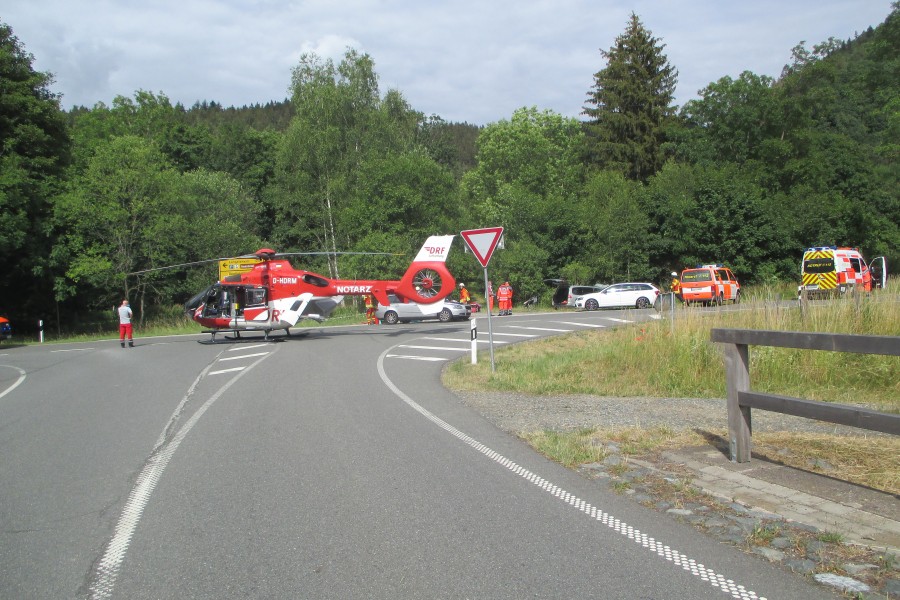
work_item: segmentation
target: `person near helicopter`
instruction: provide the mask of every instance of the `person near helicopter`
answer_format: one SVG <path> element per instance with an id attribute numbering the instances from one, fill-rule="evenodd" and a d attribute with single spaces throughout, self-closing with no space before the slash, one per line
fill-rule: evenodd
<path id="1" fill-rule="evenodd" d="M 120 344 L 122 348 L 125 348 L 125 339 L 127 335 L 129 347 L 134 347 L 132 323 L 133 312 L 129 305 L 129 302 L 126 298 L 117 309 L 119 320 L 119 326 Z"/>
<path id="2" fill-rule="evenodd" d="M 376 325 L 380 323 L 376 315 L 376 311 L 378 303 L 377 300 L 373 294 L 369 294 L 365 296 L 366 316 L 366 321 L 368 325 Z"/>
<path id="3" fill-rule="evenodd" d="M 497 295 L 499 303 L 499 312 L 500 316 L 505 316 L 512 315 L 511 307 L 512 308 L 513 289 L 507 280 L 498 288 Z"/>
<path id="4" fill-rule="evenodd" d="M 492 282 L 488 280 L 487 291 L 487 299 L 489 307 L 489 313 L 493 316 L 493 312 L 495 300 L 495 296 Z"/>
<path id="5" fill-rule="evenodd" d="M 460 303 L 465 304 L 469 304 L 471 301 L 471 297 L 464 283 L 459 283 L 460 293 Z"/>

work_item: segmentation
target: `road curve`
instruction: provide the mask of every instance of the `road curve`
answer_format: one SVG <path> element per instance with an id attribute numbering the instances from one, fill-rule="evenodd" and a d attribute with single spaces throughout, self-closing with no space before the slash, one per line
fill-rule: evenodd
<path id="1" fill-rule="evenodd" d="M 280 343 L 240 342 L 205 346 L 194 336 L 138 340 L 134 349 L 121 349 L 115 341 L 11 349 L 0 352 L 0 536 L 0 598 L 636 598 L 645 600 L 715 598 L 838 598 L 779 568 L 715 542 L 684 525 L 619 496 L 542 457 L 471 411 L 440 385 L 440 371 L 446 361 L 469 355 L 469 323 L 315 328 Z M 526 313 L 491 320 L 496 344 L 650 318 L 652 311 Z M 486 318 L 479 318 L 480 360 L 486 360 Z"/>

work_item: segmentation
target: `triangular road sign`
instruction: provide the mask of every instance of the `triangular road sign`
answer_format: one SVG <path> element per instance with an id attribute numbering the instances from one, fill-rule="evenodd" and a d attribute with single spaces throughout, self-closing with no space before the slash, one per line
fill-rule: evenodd
<path id="1" fill-rule="evenodd" d="M 461 235 L 466 243 L 482 266 L 486 268 L 491 256 L 497 245 L 502 235 L 503 231 L 503 227 L 493 227 L 481 229 L 462 231 Z"/>

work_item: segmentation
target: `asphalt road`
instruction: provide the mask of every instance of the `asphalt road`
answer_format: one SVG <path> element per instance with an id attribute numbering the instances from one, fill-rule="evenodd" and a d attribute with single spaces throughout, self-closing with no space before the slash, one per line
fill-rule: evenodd
<path id="1" fill-rule="evenodd" d="M 469 356 L 470 325 L 466 322 L 312 329 L 276 344 L 255 340 L 205 345 L 201 336 L 137 339 L 135 349 L 121 349 L 117 341 L 0 349 L 0 598 L 342 598 L 599 598 L 620 599 L 787 598 L 797 600 L 837 596 L 615 494 L 542 457 L 472 412 L 439 384 L 445 361 Z M 521 313 L 491 320 L 496 345 L 591 327 L 604 327 L 653 317 L 656 312 L 628 311 Z M 486 316 L 479 315 L 480 360 L 488 360 Z"/>

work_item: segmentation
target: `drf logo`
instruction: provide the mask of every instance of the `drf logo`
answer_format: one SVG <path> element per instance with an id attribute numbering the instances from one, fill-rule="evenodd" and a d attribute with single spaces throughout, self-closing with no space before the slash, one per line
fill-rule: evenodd
<path id="1" fill-rule="evenodd" d="M 425 246 L 425 250 L 432 255 L 441 255 L 445 253 L 446 249 L 445 247 L 441 247 Z"/>

